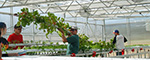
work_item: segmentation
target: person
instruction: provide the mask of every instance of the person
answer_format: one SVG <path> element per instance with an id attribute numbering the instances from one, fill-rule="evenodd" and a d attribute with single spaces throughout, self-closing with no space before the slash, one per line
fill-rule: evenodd
<path id="1" fill-rule="evenodd" d="M 23 43 L 23 36 L 20 34 L 22 30 L 22 26 L 21 25 L 17 26 L 17 23 L 14 27 L 14 33 L 11 34 L 8 38 L 8 42 L 11 44 L 19 43 Z M 14 49 L 13 47 L 14 50 L 18 49 L 18 47 L 17 45 Z M 24 46 L 18 46 L 22 49 Z M 11 46 L 10 48 L 12 48 Z"/>
<path id="2" fill-rule="evenodd" d="M 18 53 L 12 53 L 6 54 L 2 54 L 2 47 L 3 49 L 2 45 L 5 45 L 5 49 L 7 49 L 9 44 L 7 40 L 5 38 L 1 37 L 6 34 L 7 29 L 6 28 L 6 24 L 4 22 L 0 22 L 0 44 L 1 42 L 0 47 L 0 60 L 1 58 L 1 57 L 12 56 L 18 56 Z M 6 48 L 6 46 L 7 46 L 7 47 Z"/>
<path id="3" fill-rule="evenodd" d="M 62 41 L 64 42 L 68 42 L 67 50 L 66 55 L 71 55 L 72 53 L 77 54 L 78 54 L 79 46 L 79 36 L 77 34 L 77 27 L 75 26 L 73 26 L 69 28 L 71 33 L 72 34 L 69 34 L 68 38 L 65 37 L 64 32 L 63 30 L 59 28 L 58 30 L 62 33 Z"/>
<path id="4" fill-rule="evenodd" d="M 124 43 L 124 36 L 119 33 L 119 30 L 114 30 L 113 33 L 115 36 L 113 42 L 114 45 L 115 43 L 116 48 L 118 51 L 124 49 L 125 48 Z M 116 55 L 122 55 L 122 52 L 116 52 Z"/>

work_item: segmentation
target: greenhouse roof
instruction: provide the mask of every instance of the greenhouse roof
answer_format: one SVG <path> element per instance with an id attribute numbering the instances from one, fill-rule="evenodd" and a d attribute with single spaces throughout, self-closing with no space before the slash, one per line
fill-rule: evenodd
<path id="1" fill-rule="evenodd" d="M 96 20 L 112 19 L 117 18 L 130 18 L 145 17 L 149 17 L 148 14 L 149 16 L 150 6 L 150 1 L 148 0 L 0 0 L 1 6 L 0 8 L 18 7 L 26 7 L 31 9 L 38 10 L 42 13 L 40 14 L 44 14 L 48 12 L 57 13 L 61 13 L 66 15 L 63 16 L 67 17 L 66 16 L 73 18 L 74 17 L 85 17 L 92 18 Z M 10 14 L 11 16 L 11 13 L 1 12 L 0 13 L 3 14 Z"/>

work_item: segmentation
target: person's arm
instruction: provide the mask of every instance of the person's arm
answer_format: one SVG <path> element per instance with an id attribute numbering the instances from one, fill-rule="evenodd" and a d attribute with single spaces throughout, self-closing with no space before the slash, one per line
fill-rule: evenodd
<path id="1" fill-rule="evenodd" d="M 62 34 L 62 40 L 63 42 L 67 42 L 67 40 L 64 34 L 64 31 L 62 29 L 58 28 L 58 29 Z"/>
<path id="2" fill-rule="evenodd" d="M 62 34 L 62 38 L 63 42 L 67 42 L 67 40 L 63 32 Z"/>
<path id="3" fill-rule="evenodd" d="M 127 40 L 125 36 L 124 39 L 124 43 L 128 41 Z"/>
<path id="4" fill-rule="evenodd" d="M 113 41 L 113 46 L 116 42 L 116 34 Z"/>

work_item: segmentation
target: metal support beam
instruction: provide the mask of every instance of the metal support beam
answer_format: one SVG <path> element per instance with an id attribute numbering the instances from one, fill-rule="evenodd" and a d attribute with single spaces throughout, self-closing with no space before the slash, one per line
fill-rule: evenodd
<path id="1" fill-rule="evenodd" d="M 64 11 L 60 6 L 55 3 L 56 6 L 62 11 Z"/>
<path id="2" fill-rule="evenodd" d="M 10 26 L 13 26 L 14 26 L 13 21 L 13 15 L 10 15 Z M 10 7 L 10 13 L 13 14 L 13 7 Z M 11 33 L 12 31 L 12 34 L 14 30 L 13 27 L 11 27 L 10 30 Z"/>
<path id="3" fill-rule="evenodd" d="M 130 26 L 130 19 L 127 18 L 126 20 L 127 22 L 126 27 L 127 25 L 127 34 L 128 38 L 129 42 L 128 40 L 128 45 L 131 45 L 131 39 Z"/>
<path id="4" fill-rule="evenodd" d="M 77 26 L 77 22 L 76 24 L 77 20 L 77 16 L 75 19 L 75 26 Z"/>
<path id="5" fill-rule="evenodd" d="M 97 41 L 98 42 L 100 40 L 97 40 L 97 35 L 96 37 L 97 31 L 97 24 L 96 26 L 97 23 L 95 19 L 95 30 L 94 35 L 95 33 L 95 38 Z"/>
<path id="6" fill-rule="evenodd" d="M 36 36 L 35 28 L 34 24 L 32 24 L 32 28 L 33 34 L 32 32 L 33 36 L 33 40 L 35 41 L 35 34 Z M 34 13 L 34 8 L 33 11 Z"/>
<path id="7" fill-rule="evenodd" d="M 129 7 L 129 6 L 144 5 L 144 4 L 149 4 L 149 3 L 138 3 L 138 4 L 131 4 L 131 5 L 116 5 L 116 4 L 113 4 L 114 6 L 108 6 L 108 7 L 95 7 L 90 9 L 97 9 L 97 8 L 113 8 L 113 7 L 120 7 L 120 6 L 125 6 L 125 7 L 128 6 Z M 80 4 L 79 2 L 76 1 L 78 4 L 72 4 L 71 6 L 79 6 L 80 5 L 81 6 L 89 4 L 89 3 Z M 95 2 L 91 4 L 103 4 L 99 2 Z M 60 6 L 60 7 L 68 7 L 69 5 Z M 57 8 L 57 6 L 52 6 L 52 8 Z M 75 11 L 75 10 L 70 10 L 70 11 Z M 117 0 L 116 2 L 118 2 Z M 91 3 L 91 2 L 90 2 Z"/>
<path id="8" fill-rule="evenodd" d="M 131 12 L 133 13 L 130 14 L 130 17 L 134 12 L 131 11 L 133 11 L 137 6 L 137 5 L 129 12 Z"/>
<path id="9" fill-rule="evenodd" d="M 32 35 L 33 33 L 33 39 L 35 42 L 35 34 L 36 36 L 34 24 L 32 24 L 32 28 L 33 32 Z"/>
<path id="10" fill-rule="evenodd" d="M 24 4 L 26 4 L 28 1 L 29 0 L 26 0 Z"/>
<path id="11" fill-rule="evenodd" d="M 106 41 L 106 31 L 105 20 L 103 20 L 103 24 L 102 29 L 103 27 L 102 32 L 103 36 L 102 34 L 103 37 L 102 38 L 102 41 Z"/>
<path id="12" fill-rule="evenodd" d="M 35 2 L 23 4 L 19 4 L 9 5 L 1 7 L 0 8 L 4 8 L 13 7 L 21 6 L 34 5 L 40 4 L 49 3 L 61 2 L 68 1 L 74 1 L 72 0 L 52 0 L 54 1 L 51 0 L 49 1 L 45 1 L 39 2 Z M 0 1 L 0 2 L 4 2 L 2 1 Z M 12 1 L 11 4 L 13 3 Z M 10 3 L 10 2 L 9 1 L 9 3 Z M 55 7 L 56 7 L 56 6 L 55 5 Z"/>
<path id="13" fill-rule="evenodd" d="M 1 7 L 3 7 L 7 1 L 8 0 L 5 0 Z"/>
<path id="14" fill-rule="evenodd" d="M 88 16 L 86 19 L 86 27 L 85 25 L 86 29 L 86 33 L 88 36 Z"/>
<path id="15" fill-rule="evenodd" d="M 44 11 L 36 5 L 34 6 L 39 9 L 43 14 L 44 12 Z"/>

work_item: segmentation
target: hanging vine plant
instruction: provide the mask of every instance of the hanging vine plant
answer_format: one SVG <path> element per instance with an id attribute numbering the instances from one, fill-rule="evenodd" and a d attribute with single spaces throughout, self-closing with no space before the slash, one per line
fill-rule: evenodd
<path id="1" fill-rule="evenodd" d="M 59 34 L 60 37 L 61 35 L 60 31 L 57 31 L 57 28 L 62 28 L 64 31 L 65 35 L 69 34 L 71 32 L 68 31 L 69 27 L 69 24 L 68 23 L 64 23 L 64 18 L 58 17 L 52 13 L 48 12 L 47 15 L 48 16 L 41 16 L 38 12 L 37 10 L 32 12 L 29 12 L 28 8 L 25 8 L 21 9 L 21 12 L 19 12 L 16 14 L 20 17 L 18 18 L 19 22 L 18 20 L 17 25 L 22 25 L 23 27 L 27 27 L 25 26 L 32 24 L 30 23 L 34 23 L 36 25 L 36 29 L 39 24 L 39 28 L 37 29 L 42 30 L 44 31 L 42 32 L 47 32 L 46 35 L 47 39 L 48 37 L 47 36 L 55 31 L 56 32 Z"/>

